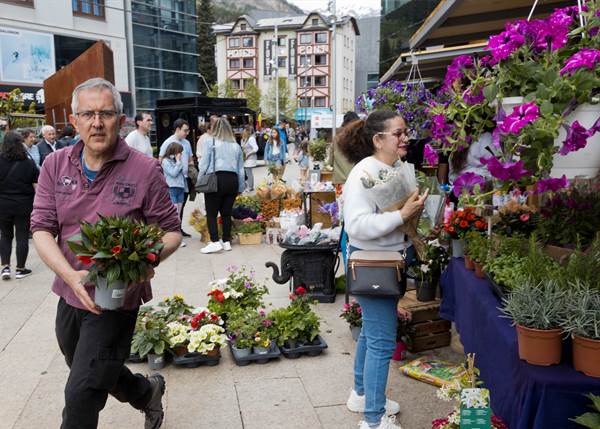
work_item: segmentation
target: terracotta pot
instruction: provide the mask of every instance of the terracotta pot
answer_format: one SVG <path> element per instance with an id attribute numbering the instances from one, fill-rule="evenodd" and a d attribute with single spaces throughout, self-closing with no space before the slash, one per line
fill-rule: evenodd
<path id="1" fill-rule="evenodd" d="M 468 270 L 473 271 L 475 268 L 473 260 L 467 255 L 466 254 L 464 258 L 465 262 L 465 268 Z"/>
<path id="2" fill-rule="evenodd" d="M 582 372 L 587 375 L 593 377 L 600 377 L 600 340 L 595 340 L 573 335 L 573 364 L 575 369 Z"/>
<path id="3" fill-rule="evenodd" d="M 172 348 L 173 352 L 176 356 L 182 356 L 188 353 L 187 345 L 179 345 Z"/>
<path id="4" fill-rule="evenodd" d="M 206 355 L 208 357 L 219 357 L 220 355 L 220 346 L 217 345 L 213 350 L 207 352 Z"/>
<path id="5" fill-rule="evenodd" d="M 477 278 L 483 279 L 485 278 L 485 274 L 483 270 L 482 264 L 478 262 L 474 262 L 475 274 Z"/>
<path id="6" fill-rule="evenodd" d="M 519 358 L 524 360 L 533 365 L 547 366 L 560 363 L 561 359 L 562 346 L 561 335 L 561 329 L 541 330 L 524 327 L 517 324 Z"/>

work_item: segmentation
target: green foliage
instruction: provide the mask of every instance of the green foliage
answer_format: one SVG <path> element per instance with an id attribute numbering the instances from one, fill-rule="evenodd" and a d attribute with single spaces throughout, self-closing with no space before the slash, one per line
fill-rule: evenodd
<path id="1" fill-rule="evenodd" d="M 28 109 L 25 109 L 25 101 L 22 96 L 22 92 L 19 88 L 15 88 L 9 93 L 1 97 L 0 98 L 0 116 L 7 116 L 12 113 L 36 113 L 36 106 L 35 102 L 30 103 Z"/>
<path id="2" fill-rule="evenodd" d="M 446 249 L 440 244 L 438 239 L 425 242 L 425 249 L 422 261 L 414 266 L 409 268 L 409 270 L 413 276 L 419 278 L 422 282 L 437 283 L 442 273 L 450 261 L 450 257 Z"/>
<path id="3" fill-rule="evenodd" d="M 344 304 L 340 317 L 344 319 L 351 327 L 362 327 L 362 310 L 360 306 L 356 300 L 352 299 L 352 301 L 348 304 Z"/>
<path id="4" fill-rule="evenodd" d="M 213 289 L 209 294 L 210 298 L 207 307 L 212 311 L 222 317 L 226 317 L 234 312 L 238 309 L 256 309 L 264 306 L 262 298 L 268 291 L 267 287 L 259 284 L 255 281 L 253 272 L 248 272 L 244 269 L 237 270 L 235 267 L 230 267 L 230 274 L 227 279 L 217 280 L 211 283 Z"/>
<path id="5" fill-rule="evenodd" d="M 260 90 L 256 84 L 253 81 L 246 84 L 244 90 L 244 97 L 247 101 L 247 107 L 256 112 L 261 111 L 261 99 L 262 95 Z"/>
<path id="6" fill-rule="evenodd" d="M 146 225 L 140 221 L 117 217 L 105 217 L 100 215 L 100 219 L 94 224 L 84 221 L 80 222 L 80 233 L 68 239 L 67 243 L 71 251 L 76 255 L 78 260 L 85 264 L 93 264 L 89 270 L 88 281 L 95 282 L 98 276 L 106 277 L 108 286 L 118 281 L 135 284 L 140 283 L 146 276 L 153 263 L 157 260 L 164 246 L 162 242 L 163 231 L 157 225 Z"/>
<path id="7" fill-rule="evenodd" d="M 533 210 L 525 205 L 521 205 L 515 202 L 511 201 L 499 211 L 500 217 L 499 221 L 494 227 L 495 232 L 508 236 L 520 235 L 525 237 L 529 237 L 536 227 L 540 220 L 540 216 L 538 212 Z"/>
<path id="8" fill-rule="evenodd" d="M 197 12 L 199 17 L 197 27 L 198 36 L 197 41 L 197 53 L 199 54 L 198 71 L 203 77 L 206 82 L 209 86 L 213 84 L 217 81 L 217 72 L 215 58 L 215 51 L 216 37 L 211 25 L 215 20 L 215 16 L 213 12 L 212 0 L 196 0 Z M 200 77 L 200 91 L 205 93 L 206 89 L 204 83 Z"/>
<path id="9" fill-rule="evenodd" d="M 284 116 L 291 117 L 296 106 L 295 98 L 292 95 L 287 77 L 278 77 L 279 95 L 279 108 L 280 116 Z M 276 88 L 274 84 L 271 84 L 268 90 L 263 103 L 264 111 L 268 116 L 275 117 L 276 111 L 275 105 L 276 95 Z"/>
<path id="10" fill-rule="evenodd" d="M 260 328 L 262 317 L 256 309 L 244 308 L 238 308 L 232 312 L 227 322 L 227 331 L 235 347 L 243 349 L 252 347 L 255 343 L 255 337 Z"/>
<path id="11" fill-rule="evenodd" d="M 491 245 L 491 240 L 487 236 L 476 231 L 472 231 L 465 234 L 466 249 L 466 253 L 475 261 L 482 264 L 485 264 L 489 257 L 489 253 Z"/>
<path id="12" fill-rule="evenodd" d="M 600 290 L 600 238 L 599 236 L 585 253 L 578 250 L 574 252 L 570 255 L 561 271 L 562 282 L 567 283 L 575 280 L 579 280 L 583 283 Z"/>
<path id="13" fill-rule="evenodd" d="M 508 297 L 503 299 L 503 306 L 500 310 L 516 324 L 529 328 L 544 330 L 553 329 L 559 327 L 564 316 L 567 293 L 556 281 L 550 280 L 539 283 L 534 283 L 530 278 L 516 285 L 515 286 Z"/>
<path id="14" fill-rule="evenodd" d="M 177 294 L 172 297 L 168 297 L 157 304 L 153 311 L 167 322 L 179 320 L 183 316 L 191 316 L 192 314 L 193 306 L 187 304 L 182 296 Z"/>
<path id="15" fill-rule="evenodd" d="M 325 139 L 316 139 L 311 141 L 310 141 L 308 149 L 309 154 L 315 162 L 324 162 L 327 156 L 328 144 Z"/>
<path id="16" fill-rule="evenodd" d="M 588 285 L 578 280 L 572 283 L 568 293 L 563 319 L 561 322 L 561 326 L 564 331 L 582 337 L 595 340 L 600 340 L 600 290 L 592 288 Z"/>
<path id="17" fill-rule="evenodd" d="M 554 260 L 543 252 L 543 246 L 533 235 L 529 240 L 528 250 L 523 267 L 523 277 L 530 280 L 534 284 L 536 284 L 548 281 L 552 279 L 560 279 L 560 265 Z"/>
<path id="18" fill-rule="evenodd" d="M 591 394 L 586 395 L 593 403 L 589 407 L 592 408 L 593 412 L 588 412 L 571 420 L 579 424 L 580 425 L 590 429 L 600 429 L 600 397 L 590 393 Z"/>
<path id="19" fill-rule="evenodd" d="M 263 226 L 263 222 L 259 221 L 251 221 L 247 222 L 243 221 L 238 223 L 235 229 L 235 233 L 241 234 L 262 233 L 264 228 Z"/>
<path id="20" fill-rule="evenodd" d="M 246 207 L 256 212 L 260 212 L 261 206 L 260 200 L 257 196 L 241 195 L 236 198 L 233 208 L 241 206 Z"/>
<path id="21" fill-rule="evenodd" d="M 524 258 L 516 254 L 508 253 L 491 258 L 484 266 L 485 272 L 489 274 L 496 284 L 503 286 L 508 289 L 511 290 L 517 285 L 524 281 L 524 275 L 523 275 L 525 263 Z"/>
<path id="22" fill-rule="evenodd" d="M 167 330 L 165 321 L 161 317 L 156 317 L 150 312 L 142 315 L 135 323 L 139 327 L 133 335 L 131 349 L 131 353 L 138 353 L 140 357 L 144 357 L 149 353 L 153 353 L 158 355 L 163 354 L 168 344 Z"/>
<path id="23" fill-rule="evenodd" d="M 226 80 L 225 83 L 221 84 L 214 83 L 211 87 L 210 91 L 208 91 L 206 95 L 209 97 L 218 98 L 238 98 L 239 92 L 233 88 L 230 80 Z"/>

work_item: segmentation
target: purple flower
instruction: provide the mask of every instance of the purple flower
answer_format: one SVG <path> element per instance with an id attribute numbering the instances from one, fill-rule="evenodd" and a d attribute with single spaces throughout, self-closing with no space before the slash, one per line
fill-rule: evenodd
<path id="1" fill-rule="evenodd" d="M 437 152 L 431 145 L 427 143 L 424 147 L 424 157 L 429 165 L 434 166 L 438 164 L 439 158 Z"/>
<path id="2" fill-rule="evenodd" d="M 563 47 L 567 42 L 569 30 L 568 26 L 562 25 L 558 25 L 558 23 L 548 19 L 546 20 L 535 20 L 530 22 L 527 27 L 527 35 L 532 41 L 533 48 L 539 51 L 543 51 L 549 48 L 553 51 Z"/>
<path id="3" fill-rule="evenodd" d="M 432 119 L 431 134 L 433 139 L 439 141 L 443 145 L 449 145 L 447 137 L 452 134 L 452 124 L 447 123 L 445 115 L 442 114 L 432 115 Z"/>
<path id="4" fill-rule="evenodd" d="M 246 289 L 250 289 L 252 288 L 252 284 L 248 281 L 245 281 L 244 285 Z"/>
<path id="5" fill-rule="evenodd" d="M 466 190 L 469 194 L 473 194 L 473 190 L 478 184 L 481 188 L 485 183 L 485 179 L 481 176 L 475 173 L 471 172 L 467 172 L 462 174 L 456 178 L 453 184 L 453 192 L 456 197 L 459 197 Z"/>
<path id="6" fill-rule="evenodd" d="M 584 48 L 579 51 L 571 56 L 567 61 L 565 65 L 560 72 L 561 75 L 568 73 L 571 75 L 578 69 L 584 67 L 590 69 L 594 69 L 597 63 L 600 62 L 600 50 Z"/>
<path id="7" fill-rule="evenodd" d="M 261 323 L 264 327 L 268 327 L 272 325 L 273 323 L 273 321 L 269 319 L 265 319 L 261 321 Z"/>
<path id="8" fill-rule="evenodd" d="M 519 21 L 512 23 L 507 23 L 504 32 L 490 37 L 487 49 L 491 51 L 492 59 L 489 63 L 493 65 L 507 58 L 525 43 L 525 38 L 523 34 L 523 30 L 527 24 L 523 21 Z"/>
<path id="9" fill-rule="evenodd" d="M 443 86 L 444 89 L 447 89 L 453 86 L 456 81 L 461 79 L 464 75 L 464 69 L 471 68 L 473 67 L 473 57 L 466 55 L 462 55 L 457 57 L 456 57 L 448 67 Z"/>
<path id="10" fill-rule="evenodd" d="M 587 139 L 591 136 L 590 132 L 594 130 L 587 131 L 578 121 L 574 121 L 568 128 L 567 136 L 559 152 L 562 155 L 566 155 L 571 152 L 579 150 L 583 148 L 587 145 Z"/>
<path id="11" fill-rule="evenodd" d="M 501 126 L 501 131 L 506 134 L 518 134 L 521 129 L 538 118 L 540 114 L 539 109 L 534 100 L 532 102 L 523 104 L 516 106 L 511 114 L 505 117 Z"/>
<path id="12" fill-rule="evenodd" d="M 565 175 L 560 178 L 550 178 L 542 179 L 537 182 L 537 191 L 540 193 L 549 192 L 547 191 L 555 192 L 565 188 L 569 186 L 569 182 Z"/>
<path id="13" fill-rule="evenodd" d="M 231 265 L 226 268 L 228 272 L 233 273 L 237 271 L 238 271 L 239 267 L 235 265 Z"/>
<path id="14" fill-rule="evenodd" d="M 481 158 L 480 162 L 485 165 L 492 176 L 502 181 L 518 181 L 524 176 L 531 173 L 524 169 L 524 161 L 520 160 L 515 162 L 501 162 L 495 157 L 490 157 L 488 158 Z"/>
<path id="15" fill-rule="evenodd" d="M 483 92 L 480 86 L 476 88 L 470 88 L 466 90 L 463 96 L 464 101 L 469 105 L 473 105 L 482 103 L 485 99 Z M 474 96 L 473 92 L 478 92 Z"/>

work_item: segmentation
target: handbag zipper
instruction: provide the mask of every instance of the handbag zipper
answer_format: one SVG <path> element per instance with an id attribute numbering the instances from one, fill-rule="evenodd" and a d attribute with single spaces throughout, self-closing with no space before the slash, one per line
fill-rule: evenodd
<path id="1" fill-rule="evenodd" d="M 351 264 L 352 277 L 355 282 L 356 279 L 355 266 L 375 267 L 388 268 L 395 268 L 397 273 L 397 277 L 399 282 L 401 281 L 401 273 L 400 268 L 403 267 L 403 263 L 398 261 L 387 262 L 377 261 L 352 261 Z"/>

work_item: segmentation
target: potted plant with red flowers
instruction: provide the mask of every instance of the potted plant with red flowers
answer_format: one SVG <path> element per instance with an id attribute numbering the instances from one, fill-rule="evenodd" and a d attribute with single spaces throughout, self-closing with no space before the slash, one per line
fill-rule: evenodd
<path id="1" fill-rule="evenodd" d="M 449 236 L 452 241 L 452 257 L 464 257 L 464 238 L 469 231 L 475 231 L 484 232 L 487 227 L 487 223 L 484 218 L 476 214 L 474 208 L 468 207 L 467 208 L 455 210 L 444 225 L 444 231 Z"/>
<path id="2" fill-rule="evenodd" d="M 141 221 L 113 216 L 106 217 L 101 215 L 96 223 L 81 221 L 80 226 L 81 232 L 67 240 L 68 246 L 82 264 L 81 268 L 88 269 L 89 273 L 86 281 L 95 284 L 95 303 L 103 309 L 114 310 L 122 307 L 128 286 L 138 284 L 146 280 L 149 272 L 158 262 L 160 253 L 164 246 L 161 239 L 164 233 L 158 226 L 145 224 Z"/>
<path id="3" fill-rule="evenodd" d="M 344 319 L 349 325 L 352 335 L 353 340 L 357 341 L 361 331 L 362 325 L 362 310 L 360 304 L 353 298 L 349 304 L 344 304 L 340 317 Z"/>
<path id="4" fill-rule="evenodd" d="M 494 226 L 494 230 L 499 234 L 507 236 L 519 236 L 528 238 L 537 226 L 540 220 L 539 212 L 534 208 L 519 203 L 513 200 L 511 200 L 500 209 L 499 212 L 500 219 Z"/>

